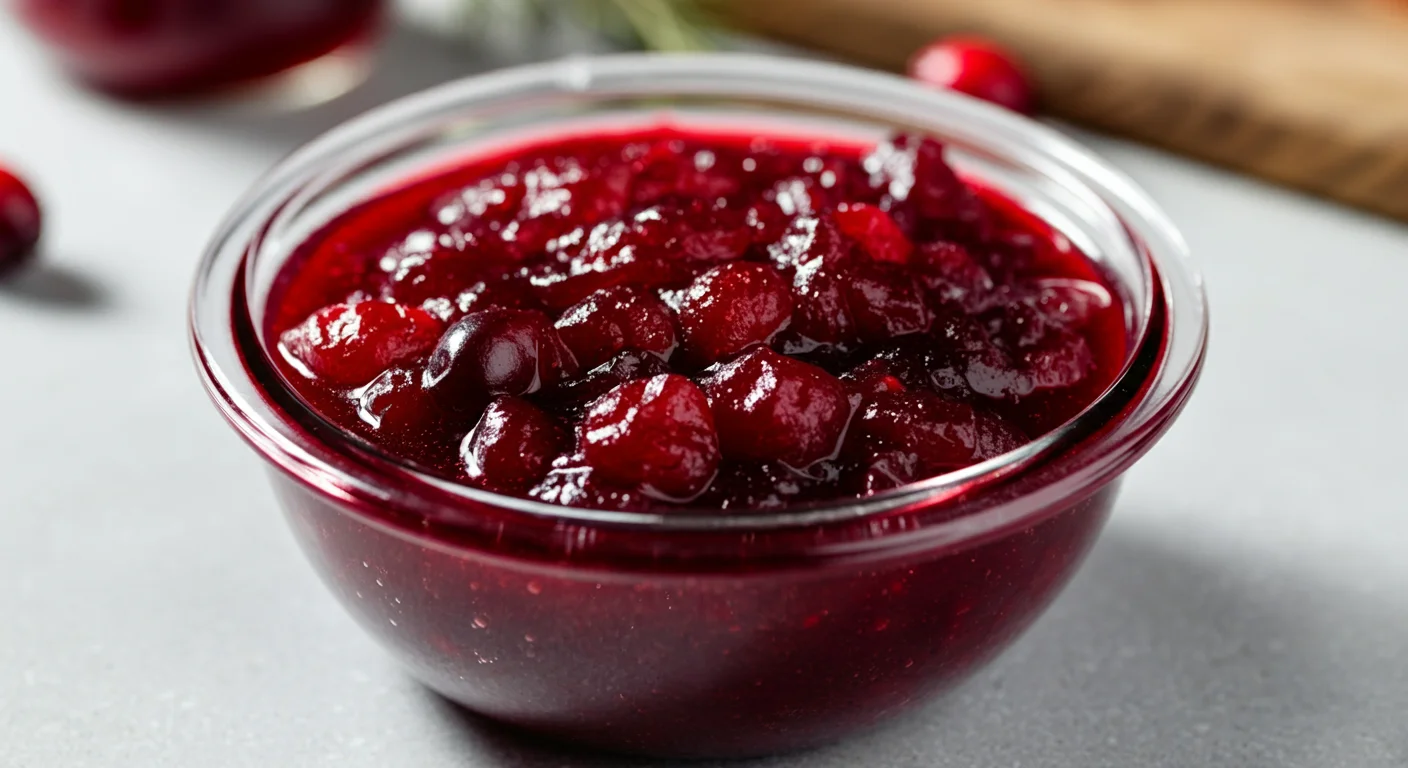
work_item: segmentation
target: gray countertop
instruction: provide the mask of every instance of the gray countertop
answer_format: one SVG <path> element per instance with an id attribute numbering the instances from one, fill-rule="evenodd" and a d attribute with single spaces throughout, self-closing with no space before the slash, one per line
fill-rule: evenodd
<path id="1" fill-rule="evenodd" d="M 199 388 L 186 346 L 185 301 L 195 262 L 219 218 L 256 176 L 297 143 L 363 107 L 475 66 L 403 33 L 393 43 L 403 55 L 352 99 L 296 116 L 139 108 L 99 99 L 55 77 L 14 25 L 0 13 L 0 156 L 28 171 L 52 212 L 45 263 L 0 296 L 0 766 L 252 767 L 552 768 L 617 765 L 534 746 L 457 712 L 414 683 L 355 627 L 319 584 L 284 529 L 255 456 L 226 428 Z M 1117 141 L 1083 137 L 1146 187 L 1184 229 L 1207 275 L 1214 318 L 1212 350 L 1200 391 L 1170 435 L 1131 472 L 1115 516 L 1085 567 L 1047 615 L 1013 649 L 956 695 L 885 729 L 824 750 L 761 762 L 769 767 L 1108 766 L 1298 766 L 1372 768 L 1408 765 L 1408 357 L 1408 228 Z"/>

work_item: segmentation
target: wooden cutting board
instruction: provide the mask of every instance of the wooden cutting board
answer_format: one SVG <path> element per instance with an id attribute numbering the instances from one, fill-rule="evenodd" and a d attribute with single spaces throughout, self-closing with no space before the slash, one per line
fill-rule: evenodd
<path id="1" fill-rule="evenodd" d="M 1045 112 L 1108 131 L 1122 134 L 1395 217 L 1408 219 L 1408 0 L 729 0 L 729 16 L 759 32 L 898 71 L 916 49 L 940 36 L 958 32 L 980 33 L 1006 44 L 1025 61 L 1039 87 Z"/>

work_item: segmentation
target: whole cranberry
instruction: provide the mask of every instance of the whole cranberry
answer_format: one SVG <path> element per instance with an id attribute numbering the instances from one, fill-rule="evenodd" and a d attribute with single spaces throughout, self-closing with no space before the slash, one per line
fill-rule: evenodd
<path id="1" fill-rule="evenodd" d="M 517 396 L 532 393 L 575 374 L 578 366 L 570 351 L 562 342 L 548 317 L 540 311 L 489 307 L 467 315 L 452 325 L 441 337 L 430 358 L 423 376 L 423 386 L 443 407 L 455 411 L 476 410 L 496 394 Z"/>
<path id="2" fill-rule="evenodd" d="M 518 258 L 541 251 L 549 241 L 579 227 L 589 227 L 595 222 L 619 216 L 626 210 L 630 198 L 631 170 L 625 164 L 596 169 L 588 160 L 570 157 L 548 157 L 531 162 L 522 173 L 523 193 L 517 218 L 505 227 L 506 238 L 519 246 Z"/>
<path id="3" fill-rule="evenodd" d="M 526 279 L 515 277 L 491 278 L 474 283 L 465 288 L 451 301 L 434 301 L 423 304 L 424 308 L 448 321 L 453 321 L 470 312 L 493 306 L 521 309 L 537 309 L 541 308 Z"/>
<path id="4" fill-rule="evenodd" d="M 847 436 L 847 452 L 865 462 L 869 468 L 866 491 L 872 492 L 894 487 L 978 463 L 1019 447 L 1027 440 L 1017 429 L 996 417 L 967 404 L 957 402 L 929 392 L 906 391 L 873 394 L 859 410 Z"/>
<path id="5" fill-rule="evenodd" d="M 617 286 L 597 291 L 565 311 L 555 323 L 558 333 L 583 367 L 591 368 L 605 362 L 622 349 L 633 348 L 654 353 L 668 359 L 678 343 L 673 313 L 653 292 L 631 286 Z"/>
<path id="6" fill-rule="evenodd" d="M 662 199 L 676 196 L 697 199 L 712 199 L 732 195 L 740 189 L 742 171 L 734 164 L 723 165 L 714 151 L 706 150 L 688 151 L 684 143 L 676 140 L 654 141 L 634 162 L 634 200 L 640 204 L 650 204 Z"/>
<path id="7" fill-rule="evenodd" d="M 280 336 L 279 349 L 284 359 L 305 376 L 344 386 L 359 386 L 367 383 L 390 366 L 420 357 L 434 347 L 441 330 L 441 322 L 421 309 L 380 301 L 367 301 L 354 304 L 335 304 L 319 310 L 300 325 L 286 331 Z"/>
<path id="8" fill-rule="evenodd" d="M 421 386 L 421 370 L 416 366 L 398 365 L 388 369 L 365 386 L 355 391 L 357 423 L 352 428 L 399 455 L 426 466 L 439 466 L 452 455 L 454 442 L 473 422 L 472 415 L 459 415 L 445 412 Z"/>
<path id="9" fill-rule="evenodd" d="M 927 289 L 940 301 L 957 303 L 971 310 L 979 308 L 994 288 L 994 280 L 984 267 L 980 265 L 967 248 L 960 244 L 947 241 L 939 241 L 923 245 L 917 250 L 914 261 L 918 277 Z"/>
<path id="10" fill-rule="evenodd" d="M 387 276 L 381 297 L 414 307 L 437 301 L 450 304 L 464 286 L 473 284 L 485 276 L 486 268 L 474 255 L 443 244 L 435 233 L 429 230 L 422 229 L 411 233 L 382 257 L 378 265 Z"/>
<path id="11" fill-rule="evenodd" d="M 991 40 L 975 37 L 952 37 L 934 43 L 920 50 L 910 61 L 908 71 L 911 77 L 925 84 L 954 90 L 1001 106 L 1022 114 L 1030 114 L 1034 111 L 1035 101 L 1033 89 L 1027 76 L 1013 55 Z"/>
<path id="12" fill-rule="evenodd" d="M 852 246 L 843 236 L 833 217 L 824 215 L 820 216 L 804 215 L 792 219 L 777 241 L 768 248 L 768 256 L 777 267 L 784 270 L 791 270 L 811 261 L 842 262 L 850 257 Z"/>
<path id="13" fill-rule="evenodd" d="M 35 252 L 41 236 L 42 215 L 37 199 L 27 185 L 20 178 L 0 167 L 0 277 L 15 269 L 28 260 Z"/>
<path id="14" fill-rule="evenodd" d="M 841 232 L 858 244 L 869 257 L 876 261 L 902 265 L 907 264 L 914 249 L 913 245 L 890 215 L 876 206 L 862 203 L 848 203 L 840 205 L 832 215 Z"/>
<path id="15" fill-rule="evenodd" d="M 634 233 L 640 243 L 654 251 L 666 254 L 671 258 L 694 264 L 713 265 L 740 258 L 753 242 L 754 234 L 747 219 L 747 213 L 727 204 L 727 200 L 694 198 L 678 204 L 656 205 L 636 213 L 631 220 Z"/>
<path id="16" fill-rule="evenodd" d="M 976 215 L 973 206 L 981 206 L 981 202 L 947 162 L 945 145 L 931 137 L 903 133 L 877 145 L 864 160 L 864 167 L 869 174 L 871 186 L 885 191 L 879 206 L 897 218 L 897 224 L 907 224 L 911 235 L 922 234 L 911 230 L 923 229 L 915 224 L 915 220 L 926 220 L 924 227 L 931 228 L 942 225 L 944 229 L 967 230 L 974 227 L 968 219 Z"/>
<path id="17" fill-rule="evenodd" d="M 797 335 L 816 343 L 843 347 L 857 340 L 856 323 L 846 299 L 845 285 L 849 277 L 847 270 L 853 260 L 852 246 L 841 234 L 834 221 L 828 216 L 813 217 L 801 216 L 793 220 L 778 242 L 769 247 L 769 257 L 777 267 L 792 274 L 793 328 Z"/>
<path id="18" fill-rule="evenodd" d="M 715 475 L 720 461 L 718 438 L 707 398 L 692 381 L 676 374 L 667 374 L 621 384 L 592 405 L 580 430 L 580 450 L 587 464 L 608 482 L 674 500 L 689 500 L 704 490 Z"/>
<path id="19" fill-rule="evenodd" d="M 395 366 L 383 372 L 358 393 L 358 416 L 363 423 L 380 435 L 401 441 L 413 438 L 426 431 L 437 413 L 427 394 L 420 388 L 420 371 L 404 366 Z"/>
<path id="20" fill-rule="evenodd" d="M 881 261 L 856 265 L 847 280 L 843 283 L 847 302 L 861 339 L 867 342 L 883 341 L 900 336 L 927 331 L 931 322 L 931 316 L 919 284 L 912 272 Z"/>
<path id="21" fill-rule="evenodd" d="M 551 309 L 562 310 L 575 304 L 600 289 L 621 285 L 631 285 L 652 288 L 687 283 L 691 275 L 681 261 L 641 242 L 641 235 L 631 223 L 612 221 L 596 225 L 585 236 L 585 241 L 573 255 L 531 275 L 530 282 L 540 302 Z"/>
<path id="22" fill-rule="evenodd" d="M 546 476 L 551 463 L 566 447 L 566 437 L 560 423 L 524 399 L 506 396 L 497 398 L 488 405 L 478 422 L 465 438 L 461 446 L 461 456 L 468 481 L 477 487 L 501 493 L 524 493 Z"/>
<path id="23" fill-rule="evenodd" d="M 753 344 L 766 343 L 792 320 L 793 303 L 786 281 L 772 268 L 758 263 L 733 262 L 709 270 L 695 280 L 684 295 L 679 314 L 683 335 L 690 352 L 706 363 L 711 363 L 740 351 Z"/>
<path id="24" fill-rule="evenodd" d="M 755 461 L 779 461 L 796 468 L 803 468 L 835 454 L 851 412 L 846 390 L 840 381 L 819 367 L 780 354 L 766 347 L 758 347 L 732 361 L 709 368 L 700 383 L 709 399 L 725 456 L 732 460 Z"/>

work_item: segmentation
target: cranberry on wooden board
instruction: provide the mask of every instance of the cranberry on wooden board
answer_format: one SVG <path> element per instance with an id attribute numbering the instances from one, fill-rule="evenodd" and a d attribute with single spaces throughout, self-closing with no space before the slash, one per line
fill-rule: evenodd
<path id="1" fill-rule="evenodd" d="M 952 37 L 933 43 L 917 52 L 910 61 L 908 71 L 911 77 L 925 84 L 957 91 L 992 103 L 1022 114 L 1032 114 L 1035 109 L 1035 95 L 1029 79 L 1012 54 L 993 41 L 976 37 Z"/>
<path id="2" fill-rule="evenodd" d="M 29 260 L 35 253 L 42 234 L 42 213 L 37 198 L 25 182 L 8 170 L 0 167 L 0 277 L 16 269 Z"/>

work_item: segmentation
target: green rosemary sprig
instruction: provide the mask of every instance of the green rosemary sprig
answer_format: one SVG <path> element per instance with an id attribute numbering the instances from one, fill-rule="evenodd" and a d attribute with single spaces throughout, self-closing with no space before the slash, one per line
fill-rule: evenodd
<path id="1" fill-rule="evenodd" d="M 470 25 L 487 24 L 494 14 L 512 13 L 515 22 L 546 30 L 568 17 L 582 27 L 619 46 L 666 51 L 700 51 L 718 47 L 714 33 L 718 26 L 712 14 L 704 6 L 708 0 L 512 0 L 508 5 L 499 0 L 464 0 L 464 14 L 461 18 Z"/>

